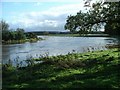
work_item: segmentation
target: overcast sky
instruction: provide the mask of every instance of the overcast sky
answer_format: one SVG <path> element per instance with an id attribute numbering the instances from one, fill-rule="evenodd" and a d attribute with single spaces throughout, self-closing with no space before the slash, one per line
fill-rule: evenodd
<path id="1" fill-rule="evenodd" d="M 86 10 L 86 7 L 84 7 L 84 0 L 65 0 L 67 1 L 59 0 L 61 1 L 53 0 L 44 1 L 42 0 L 35 0 L 32 2 L 34 0 L 29 1 L 30 2 L 23 0 L 25 1 L 20 2 L 20 0 L 17 2 L 13 0 L 12 2 L 9 2 L 6 0 L 3 2 L 2 3 L 2 19 L 9 23 L 10 27 L 14 29 L 19 27 L 20 28 L 24 28 L 26 32 L 27 31 L 51 31 L 49 30 L 56 31 L 60 31 L 58 30 L 64 31 L 64 26 L 66 22 L 66 19 L 68 15 L 74 15 L 79 11 L 81 10 L 84 11 Z"/>

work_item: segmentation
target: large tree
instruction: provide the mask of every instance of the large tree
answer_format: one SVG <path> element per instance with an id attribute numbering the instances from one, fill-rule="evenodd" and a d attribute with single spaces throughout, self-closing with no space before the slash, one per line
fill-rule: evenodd
<path id="1" fill-rule="evenodd" d="M 20 28 L 18 28 L 17 27 L 15 36 L 17 40 L 20 40 L 25 39 L 24 29 Z"/>
<path id="2" fill-rule="evenodd" d="M 2 30 L 2 40 L 8 40 L 10 36 L 9 27 L 9 26 L 3 19 L 0 23 L 0 27 Z"/>
<path id="3" fill-rule="evenodd" d="M 4 20 L 3 20 L 1 20 L 0 25 L 0 29 L 1 27 L 2 31 L 10 29 L 9 28 L 8 22 L 7 24 Z"/>
<path id="4" fill-rule="evenodd" d="M 20 28 L 17 28 L 16 31 L 13 31 L 9 29 L 9 24 L 7 23 L 3 20 L 0 22 L 0 27 L 2 30 L 1 29 L 2 33 L 2 40 L 8 41 L 9 40 L 18 40 L 25 39 L 24 29 Z"/>
<path id="5" fill-rule="evenodd" d="M 105 32 L 109 34 L 119 34 L 120 30 L 120 4 L 119 2 L 111 2 L 113 3 L 108 2 L 110 3 L 105 3 L 103 4 L 99 3 L 93 4 L 91 9 L 88 12 L 84 13 L 80 11 L 75 15 L 73 16 L 70 15 L 70 17 L 69 15 L 66 21 L 65 28 L 66 29 L 70 30 L 72 32 L 79 31 L 79 33 L 87 33 L 91 31 L 92 30 L 97 30 L 95 31 L 99 30 L 99 28 L 103 25 L 105 25 Z"/>

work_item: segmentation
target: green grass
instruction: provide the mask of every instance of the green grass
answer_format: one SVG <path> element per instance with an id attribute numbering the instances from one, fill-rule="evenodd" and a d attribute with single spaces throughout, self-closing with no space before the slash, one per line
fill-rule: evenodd
<path id="1" fill-rule="evenodd" d="M 60 89 L 67 88 L 120 88 L 120 77 L 119 79 L 120 72 L 119 68 L 118 68 L 120 64 L 119 60 L 120 58 L 118 49 L 111 49 L 109 50 L 101 51 L 89 52 L 80 54 L 76 53 L 71 53 L 67 55 L 52 56 L 50 57 L 46 56 L 46 57 L 40 59 L 36 59 L 36 61 L 37 61 L 41 60 L 45 62 L 41 63 L 35 64 L 31 66 L 21 68 L 17 68 L 13 67 L 10 65 L 3 65 L 3 88 L 56 88 Z"/>
<path id="2" fill-rule="evenodd" d="M 3 41 L 2 44 L 18 44 L 28 42 L 35 42 L 39 40 L 44 40 L 41 38 L 36 38 L 38 39 L 34 38 L 30 38 L 32 39 L 28 39 L 18 40 L 13 40 Z"/>
<path id="3" fill-rule="evenodd" d="M 44 36 L 55 36 L 68 37 L 111 37 L 109 35 L 105 34 L 80 34 L 82 35 L 78 34 L 47 34 L 45 35 L 41 35 Z M 39 34 L 38 33 L 38 35 L 39 35 Z"/>

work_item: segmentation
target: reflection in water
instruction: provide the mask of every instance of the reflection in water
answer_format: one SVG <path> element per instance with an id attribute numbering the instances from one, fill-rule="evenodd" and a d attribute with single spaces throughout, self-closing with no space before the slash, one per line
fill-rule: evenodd
<path id="1" fill-rule="evenodd" d="M 74 50 L 76 52 L 85 52 L 87 49 L 87 47 L 91 47 L 90 50 L 105 49 L 105 47 L 104 46 L 108 44 L 112 44 L 117 43 L 117 40 L 115 38 L 107 37 L 62 37 L 46 36 L 42 36 L 41 37 L 46 39 L 41 41 L 40 41 L 33 43 L 31 43 L 27 42 L 23 44 L 19 44 L 3 45 L 2 47 L 3 51 L 2 49 L 2 57 L 3 63 L 7 63 L 10 58 L 13 62 L 16 58 L 17 57 L 19 57 L 19 62 L 28 59 L 26 58 L 33 56 L 31 57 L 39 58 L 41 53 L 41 55 L 47 53 L 45 52 L 49 52 L 50 57 L 52 55 L 67 54 L 68 52 L 72 52 Z"/>

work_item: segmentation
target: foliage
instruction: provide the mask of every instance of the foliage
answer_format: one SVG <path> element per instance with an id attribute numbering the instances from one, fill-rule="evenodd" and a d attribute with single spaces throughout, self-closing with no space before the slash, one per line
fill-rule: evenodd
<path id="1" fill-rule="evenodd" d="M 3 71 L 3 89 L 8 88 L 56 88 L 60 89 L 67 88 L 120 88 L 119 75 L 119 71 L 118 67 L 120 63 L 119 64 L 119 59 L 120 57 L 118 56 L 119 50 L 117 49 L 110 49 L 112 50 L 101 51 L 91 52 L 80 54 L 72 53 L 67 55 L 63 55 L 48 57 L 41 59 L 46 62 L 40 63 L 39 63 L 26 67 L 19 68 L 15 69 L 13 67 L 9 66 L 4 66 Z"/>
<path id="2" fill-rule="evenodd" d="M 18 28 L 16 30 L 15 39 L 20 40 L 25 39 L 24 29 Z"/>
<path id="3" fill-rule="evenodd" d="M 9 26 L 6 22 L 2 20 L 0 23 L 0 27 L 2 30 L 2 39 L 3 37 L 5 41 L 6 40 L 9 38 L 10 34 L 11 33 L 7 30 L 9 30 Z"/>
<path id="4" fill-rule="evenodd" d="M 9 25 L 3 20 L 1 20 L 0 25 L 2 27 L 0 27 L 4 32 L 4 30 L 8 30 L 9 29 Z"/>
<path id="5" fill-rule="evenodd" d="M 8 41 L 9 40 L 20 40 L 25 39 L 24 30 L 25 29 L 17 28 L 16 31 L 13 31 L 9 29 L 9 26 L 7 22 L 6 24 L 6 22 L 2 20 L 0 23 L 1 25 L 2 23 L 2 40 Z"/>
<path id="6" fill-rule="evenodd" d="M 37 35 L 33 33 L 29 32 L 31 33 L 26 33 L 26 36 L 28 39 L 33 38 L 37 38 Z"/>
<path id="7" fill-rule="evenodd" d="M 103 4 L 99 3 L 93 4 L 92 8 L 87 12 L 86 13 L 84 12 L 79 11 L 76 15 L 72 16 L 71 15 L 69 16 L 68 17 L 66 21 L 65 28 L 66 29 L 70 30 L 72 32 L 78 31 L 81 35 L 81 33 L 86 33 L 91 32 L 91 30 L 99 31 L 98 30 L 102 27 L 100 26 L 105 25 L 105 33 L 112 34 L 119 34 L 120 30 L 118 29 L 120 29 L 120 25 L 119 22 L 120 24 L 119 18 L 120 20 L 120 3 L 113 2 L 111 3 L 107 3 Z"/>
<path id="8" fill-rule="evenodd" d="M 9 27 L 8 23 L 6 23 L 6 22 L 2 20 L 0 23 L 2 27 L 2 39 L 4 44 L 15 43 L 19 43 L 27 41 L 36 41 L 41 39 L 42 38 L 37 38 L 37 35 L 33 33 L 29 32 L 31 33 L 25 33 L 24 29 L 20 28 L 18 28 L 15 30 L 10 30 Z"/>

